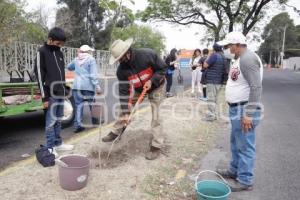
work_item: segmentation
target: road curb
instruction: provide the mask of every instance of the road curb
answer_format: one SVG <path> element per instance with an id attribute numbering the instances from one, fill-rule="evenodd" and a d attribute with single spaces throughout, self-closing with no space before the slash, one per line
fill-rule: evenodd
<path id="1" fill-rule="evenodd" d="M 9 165 L 2 170 L 0 172 L 0 177 L 4 176 L 18 170 L 19 169 L 35 162 L 36 160 L 35 155 L 33 155 L 28 158 L 24 160 L 18 161 L 15 162 Z M 93 136 L 99 133 L 99 128 L 94 128 L 94 129 L 84 132 L 83 131 L 80 135 L 76 135 L 67 140 L 67 142 L 65 143 L 72 144 L 77 143 L 82 140 L 89 137 Z M 140 114 L 146 112 L 150 109 L 150 105 L 140 109 L 136 112 L 136 114 Z M 115 122 L 115 121 L 112 122 L 106 125 L 102 126 L 102 131 L 106 129 L 108 129 L 112 127 Z"/>

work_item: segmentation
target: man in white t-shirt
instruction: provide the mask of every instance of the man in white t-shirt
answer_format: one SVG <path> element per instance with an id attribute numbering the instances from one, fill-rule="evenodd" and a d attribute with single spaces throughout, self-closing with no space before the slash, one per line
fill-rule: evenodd
<path id="1" fill-rule="evenodd" d="M 229 73 L 228 79 L 225 92 L 226 100 L 229 106 L 229 114 L 232 128 L 230 141 L 231 147 L 231 154 L 232 156 L 229 169 L 222 169 L 216 170 L 222 175 L 228 178 L 232 178 L 236 180 L 235 184 L 231 186 L 232 191 L 235 192 L 245 190 L 252 190 L 253 186 L 254 172 L 254 165 L 256 154 L 255 142 L 256 132 L 256 128 L 261 117 L 261 109 L 260 102 L 262 90 L 262 83 L 263 67 L 260 59 L 255 53 L 250 51 L 247 47 L 246 37 L 241 32 L 232 32 L 227 34 L 224 40 L 217 43 L 225 48 L 224 55 L 228 58 L 233 60 Z"/>

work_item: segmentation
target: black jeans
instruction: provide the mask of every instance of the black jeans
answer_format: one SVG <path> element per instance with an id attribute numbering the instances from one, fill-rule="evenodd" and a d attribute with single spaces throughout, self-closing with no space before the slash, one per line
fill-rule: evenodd
<path id="1" fill-rule="evenodd" d="M 166 82 L 167 80 L 166 88 L 166 92 L 170 92 L 172 84 L 173 76 L 173 74 L 166 74 Z"/>

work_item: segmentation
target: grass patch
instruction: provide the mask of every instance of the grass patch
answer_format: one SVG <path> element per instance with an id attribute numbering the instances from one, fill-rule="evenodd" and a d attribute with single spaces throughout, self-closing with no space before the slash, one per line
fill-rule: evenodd
<path id="1" fill-rule="evenodd" d="M 199 169 L 200 165 L 199 161 L 202 155 L 207 152 L 210 146 L 214 142 L 214 137 L 213 133 L 217 127 L 216 123 L 208 125 L 200 124 L 194 130 L 188 131 L 184 138 L 178 143 L 172 146 L 172 152 L 170 156 L 167 163 L 154 169 L 154 173 L 147 175 L 142 184 L 142 191 L 149 195 L 148 199 L 161 199 L 165 200 L 194 199 L 196 198 L 194 188 L 194 183 L 188 175 L 195 173 L 195 170 Z M 180 169 L 186 172 L 185 178 L 176 179 L 176 175 Z"/>
<path id="2" fill-rule="evenodd" d="M 142 191 L 148 195 L 148 199 L 163 200 L 184 200 L 182 199 L 197 200 L 194 185 L 194 177 L 201 165 L 200 160 L 203 155 L 208 152 L 215 140 L 215 131 L 221 127 L 220 122 L 210 123 L 202 122 L 198 120 L 196 126 L 194 125 L 182 128 L 182 130 L 177 130 L 184 132 L 184 135 L 180 135 L 175 142 L 172 142 L 170 155 L 169 156 L 167 162 L 155 168 L 151 174 L 147 175 L 141 185 Z M 180 171 L 187 172 L 183 178 L 177 179 L 176 174 Z M 224 91 L 222 91 L 220 95 L 220 102 L 224 100 Z"/>

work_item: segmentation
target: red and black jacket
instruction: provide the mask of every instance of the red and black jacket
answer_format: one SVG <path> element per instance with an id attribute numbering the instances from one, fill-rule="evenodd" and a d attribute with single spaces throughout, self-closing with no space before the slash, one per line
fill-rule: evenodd
<path id="1" fill-rule="evenodd" d="M 153 50 L 149 49 L 131 49 L 131 60 L 127 63 L 122 63 L 118 66 L 117 73 L 117 77 L 119 81 L 119 93 L 122 113 L 129 113 L 129 109 L 131 105 L 131 98 L 135 92 L 141 93 L 144 85 L 148 80 L 152 80 L 152 85 L 151 90 L 147 92 L 150 93 L 154 90 L 158 88 L 163 84 L 164 84 L 166 71 L 168 66 L 166 64 Z"/>

